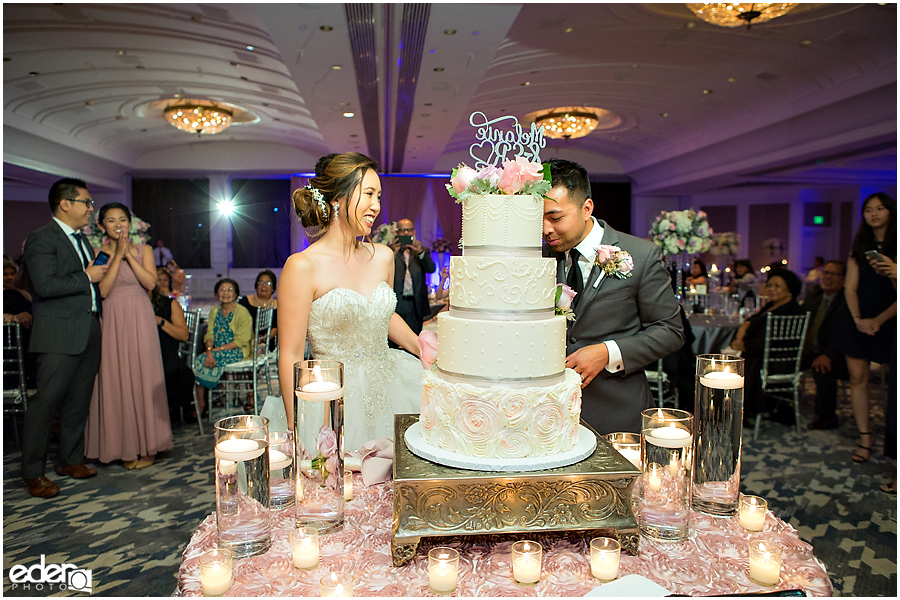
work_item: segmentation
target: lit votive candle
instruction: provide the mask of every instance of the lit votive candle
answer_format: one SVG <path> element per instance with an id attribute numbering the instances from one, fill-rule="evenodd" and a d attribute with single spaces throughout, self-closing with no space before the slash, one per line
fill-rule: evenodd
<path id="1" fill-rule="evenodd" d="M 677 475 L 680 462 L 677 451 L 673 451 L 671 454 L 670 461 L 668 467 L 669 472 L 672 477 L 674 477 Z"/>
<path id="2" fill-rule="evenodd" d="M 646 440 L 659 447 L 672 448 L 681 448 L 689 446 L 692 440 L 692 436 L 690 432 L 678 426 L 674 423 L 671 423 L 667 426 L 654 428 L 649 430 L 645 433 Z"/>
<path id="3" fill-rule="evenodd" d="M 590 552 L 591 572 L 594 577 L 603 582 L 608 582 L 616 579 L 618 575 L 621 548 L 620 544 L 617 540 L 610 538 L 602 537 L 593 539 L 590 544 Z"/>
<path id="4" fill-rule="evenodd" d="M 639 434 L 625 432 L 609 433 L 605 437 L 615 449 L 626 459 L 639 469 L 641 468 L 641 440 Z"/>
<path id="5" fill-rule="evenodd" d="M 343 389 L 338 383 L 327 381 L 311 381 L 295 391 L 296 397 L 301 400 L 312 401 L 328 401 L 337 399 L 343 397 Z"/>
<path id="6" fill-rule="evenodd" d="M 776 586 L 779 582 L 783 551 L 781 547 L 775 542 L 760 540 L 752 540 L 749 545 L 749 578 L 760 586 Z"/>
<path id="7" fill-rule="evenodd" d="M 765 499 L 751 495 L 742 495 L 740 502 L 739 513 L 739 524 L 748 531 L 753 532 L 758 532 L 764 529 L 765 518 L 767 510 L 767 502 Z"/>
<path id="8" fill-rule="evenodd" d="M 662 478 L 663 468 L 662 466 L 656 463 L 652 463 L 648 466 L 647 479 L 647 483 L 651 490 L 658 492 L 660 491 Z"/>
<path id="9" fill-rule="evenodd" d="M 232 552 L 226 549 L 216 549 L 204 553 L 199 560 L 202 593 L 206 596 L 220 596 L 229 590 L 232 584 Z"/>
<path id="10" fill-rule="evenodd" d="M 307 570 L 312 569 L 317 567 L 319 563 L 319 553 L 318 532 L 316 528 L 312 527 L 302 527 L 289 532 L 293 563 L 296 568 Z"/>
<path id="11" fill-rule="evenodd" d="M 700 383 L 708 388 L 729 390 L 734 389 L 739 389 L 744 387 L 744 377 L 731 371 L 727 368 L 723 371 L 711 371 L 705 374 L 700 377 Z"/>
<path id="12" fill-rule="evenodd" d="M 230 461 L 234 462 L 251 460 L 256 458 L 262 454 L 265 450 L 265 444 L 261 444 L 259 440 L 235 438 L 230 438 L 218 442 L 215 449 L 215 457 L 221 461 Z"/>
<path id="13" fill-rule="evenodd" d="M 430 550 L 428 555 L 429 573 L 429 584 L 432 591 L 441 594 L 445 594 L 453 592 L 457 588 L 459 556 L 458 552 L 454 549 L 446 547 L 437 547 Z"/>
<path id="14" fill-rule="evenodd" d="M 539 543 L 531 541 L 517 541 L 512 546 L 512 562 L 513 576 L 516 582 L 523 584 L 535 584 L 540 580 L 541 570 L 542 548 Z"/>
<path id="15" fill-rule="evenodd" d="M 269 465 L 270 471 L 273 471 L 285 468 L 291 465 L 293 459 L 285 453 L 277 449 L 269 447 Z"/>
<path id="16" fill-rule="evenodd" d="M 351 470 L 344 473 L 344 501 L 351 501 L 353 498 L 353 479 Z"/>
<path id="17" fill-rule="evenodd" d="M 320 579 L 321 597 L 349 597 L 353 596 L 353 579 L 351 573 L 333 572 Z"/>

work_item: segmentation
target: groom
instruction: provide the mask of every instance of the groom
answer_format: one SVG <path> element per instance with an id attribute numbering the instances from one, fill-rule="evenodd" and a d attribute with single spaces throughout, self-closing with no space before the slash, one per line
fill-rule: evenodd
<path id="1" fill-rule="evenodd" d="M 592 217 L 594 205 L 586 170 L 580 164 L 560 159 L 550 159 L 551 189 L 544 202 L 543 236 L 546 243 L 544 255 L 558 258 L 557 281 L 568 285 L 578 292 L 572 305 L 576 319 L 568 323 L 566 367 L 574 369 L 583 379 L 582 417 L 600 434 L 615 432 L 641 432 L 641 410 L 651 407 L 651 394 L 643 369 L 680 348 L 683 343 L 683 331 L 677 303 L 671 288 L 669 275 L 664 268 L 660 249 L 652 243 L 614 230 L 603 221 Z M 626 254 L 614 253 L 602 246 L 616 246 Z M 599 259 L 612 270 L 606 272 L 596 263 Z"/>

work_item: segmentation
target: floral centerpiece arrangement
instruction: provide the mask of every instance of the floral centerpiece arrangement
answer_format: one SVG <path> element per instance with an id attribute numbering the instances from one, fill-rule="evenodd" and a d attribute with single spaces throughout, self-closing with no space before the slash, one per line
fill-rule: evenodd
<path id="1" fill-rule="evenodd" d="M 714 255 L 736 255 L 740 249 L 741 243 L 740 235 L 733 232 L 712 233 L 712 243 L 709 252 Z"/>
<path id="2" fill-rule="evenodd" d="M 461 203 L 470 195 L 494 195 L 498 194 L 511 195 L 532 195 L 536 201 L 542 202 L 546 194 L 551 188 L 550 170 L 549 165 L 531 161 L 520 156 L 512 160 L 503 160 L 503 169 L 493 166 L 486 166 L 478 172 L 462 163 L 451 173 L 451 181 L 446 186 L 451 196 Z"/>
<path id="3" fill-rule="evenodd" d="M 708 251 L 712 243 L 711 237 L 713 232 L 709 225 L 705 212 L 690 209 L 681 211 L 662 211 L 651 226 L 649 233 L 652 241 L 660 247 L 665 255 L 675 255 L 686 253 L 693 255 Z"/>
<path id="4" fill-rule="evenodd" d="M 372 242 L 388 245 L 392 244 L 396 236 L 396 221 L 391 221 L 393 222 L 383 224 L 378 227 L 371 233 Z"/>
<path id="5" fill-rule="evenodd" d="M 97 212 L 91 212 L 89 219 L 89 224 L 82 229 L 82 232 L 94 248 L 98 248 L 110 242 L 104 231 L 98 225 L 97 216 Z M 130 241 L 134 244 L 146 244 L 150 238 L 148 231 L 151 225 L 136 215 L 132 214 L 128 234 Z"/>

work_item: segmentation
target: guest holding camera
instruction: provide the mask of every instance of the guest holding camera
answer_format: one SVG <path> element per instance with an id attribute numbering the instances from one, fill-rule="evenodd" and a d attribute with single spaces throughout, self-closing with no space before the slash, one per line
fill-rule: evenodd
<path id="1" fill-rule="evenodd" d="M 410 219 L 401 219 L 397 224 L 397 239 L 390 245 L 395 254 L 394 279 L 394 291 L 397 297 L 396 311 L 417 335 L 422 331 L 423 321 L 431 313 L 425 276 L 436 271 L 436 266 L 431 257 L 430 251 L 416 239 L 414 225 Z M 398 347 L 391 342 L 391 347 Z"/>
<path id="2" fill-rule="evenodd" d="M 135 246 L 128 237 L 132 215 L 127 207 L 119 203 L 109 203 L 99 210 L 98 226 L 110 240 L 96 255 L 109 257 L 109 269 L 98 284 L 103 301 L 102 353 L 103 357 L 91 402 L 86 429 L 86 457 L 97 458 L 104 463 L 121 459 L 127 469 L 144 468 L 152 465 L 157 453 L 173 447 L 161 353 L 157 344 L 147 342 L 156 339 L 156 320 L 147 292 L 155 287 L 157 278 L 151 247 L 142 244 Z"/>

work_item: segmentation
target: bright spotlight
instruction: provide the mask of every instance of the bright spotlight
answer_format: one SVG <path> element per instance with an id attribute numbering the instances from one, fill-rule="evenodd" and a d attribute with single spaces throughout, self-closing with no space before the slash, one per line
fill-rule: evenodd
<path id="1" fill-rule="evenodd" d="M 229 217 L 233 214 L 235 208 L 232 200 L 225 200 L 217 203 L 217 207 L 221 212 L 224 216 Z"/>

